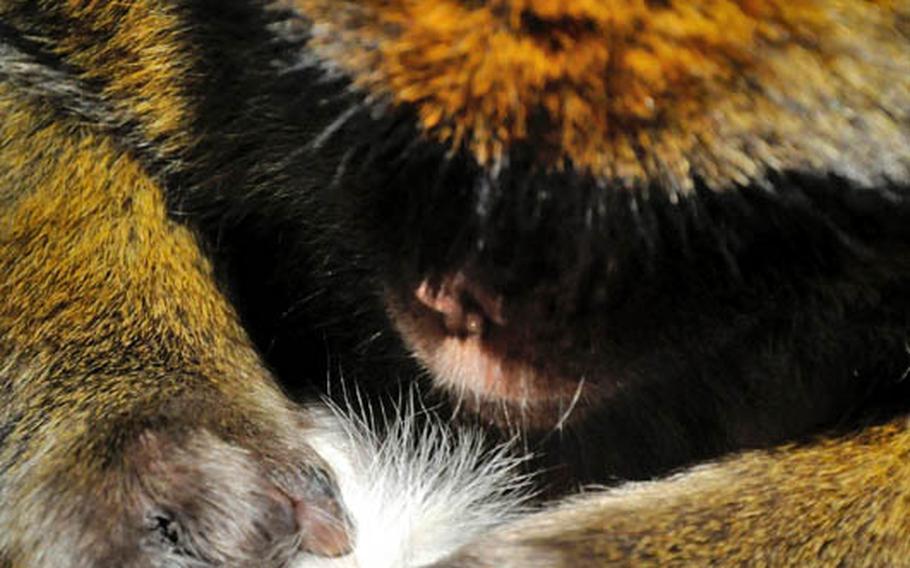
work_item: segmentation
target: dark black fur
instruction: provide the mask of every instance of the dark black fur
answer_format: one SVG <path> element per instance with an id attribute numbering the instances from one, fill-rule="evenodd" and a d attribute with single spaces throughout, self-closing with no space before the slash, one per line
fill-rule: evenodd
<path id="1" fill-rule="evenodd" d="M 533 357 L 563 372 L 611 377 L 609 402 L 566 430 L 531 435 L 529 443 L 562 484 L 644 478 L 739 449 L 765 446 L 886 418 L 908 411 L 906 374 L 910 299 L 905 283 L 910 270 L 910 187 L 894 185 L 862 190 L 825 174 L 775 173 L 767 184 L 715 192 L 703 186 L 676 203 L 658 183 L 641 194 L 605 185 L 579 174 L 539 172 L 517 147 L 496 172 L 479 167 L 464 150 L 452 152 L 420 136 L 412 110 L 366 103 L 344 77 L 322 68 L 307 50 L 308 23 L 295 14 L 234 0 L 186 3 L 192 37 L 204 56 L 192 86 L 198 91 L 197 132 L 202 142 L 182 157 L 179 169 L 155 170 L 155 157 L 148 158 L 149 167 L 167 181 L 172 217 L 197 228 L 209 248 L 228 291 L 265 358 L 289 388 L 305 396 L 347 379 L 379 397 L 422 374 L 390 326 L 381 295 L 386 288 L 403 294 L 421 278 L 470 264 L 484 284 L 504 293 L 544 346 L 547 338 L 567 338 L 571 349 L 537 350 Z M 141 153 L 124 116 L 117 124 L 123 144 Z M 78 86 L 89 98 L 92 85 Z"/>
<path id="2" fill-rule="evenodd" d="M 419 136 L 411 110 L 370 105 L 344 79 L 315 64 L 307 67 L 306 22 L 276 27 L 239 3 L 232 9 L 216 8 L 197 7 L 198 32 L 210 48 L 211 83 L 205 86 L 200 124 L 206 143 L 190 161 L 194 167 L 172 196 L 174 215 L 200 228 L 222 265 L 229 288 L 268 361 L 290 385 L 319 389 L 341 377 L 383 390 L 419 375 L 390 327 L 380 297 L 385 287 L 404 294 L 422 277 L 470 264 L 484 285 L 502 291 L 541 338 L 569 338 L 570 349 L 540 350 L 534 357 L 568 373 L 613 377 L 611 401 L 565 431 L 544 433 L 530 444 L 570 483 L 646 477 L 742 448 L 766 446 L 835 429 L 847 429 L 907 411 L 908 275 L 910 271 L 910 188 L 897 184 L 862 190 L 827 174 L 774 173 L 767 184 L 713 191 L 701 185 L 677 204 L 658 183 L 638 194 L 572 173 L 539 172 L 518 147 L 496 173 L 479 167 L 462 151 L 453 153 Z M 300 356 L 305 345 L 325 353 L 324 361 Z"/>

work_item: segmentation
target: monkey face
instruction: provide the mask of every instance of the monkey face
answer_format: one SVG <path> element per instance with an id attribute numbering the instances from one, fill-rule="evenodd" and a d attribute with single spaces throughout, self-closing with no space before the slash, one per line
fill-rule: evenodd
<path id="1" fill-rule="evenodd" d="M 518 420 L 524 428 L 547 429 L 611 406 L 616 400 L 654 390 L 697 400 L 733 390 L 737 404 L 747 404 L 738 393 L 749 392 L 768 401 L 782 391 L 829 408 L 825 395 L 841 392 L 840 385 L 820 395 L 816 385 L 791 379 L 842 339 L 820 340 L 847 330 L 852 345 L 860 328 L 848 322 L 858 310 L 877 314 L 884 308 L 879 289 L 895 289 L 907 273 L 906 186 L 857 187 L 842 178 L 796 174 L 775 174 L 767 185 L 748 185 L 717 193 L 703 186 L 676 202 L 654 187 L 640 193 L 602 184 L 575 171 L 535 175 L 532 168 L 491 181 L 482 171 L 471 191 L 403 184 L 414 189 L 388 204 L 407 204 L 400 213 L 392 206 L 370 219 L 379 268 L 390 319 L 438 386 L 450 392 L 464 406 L 506 426 Z M 817 314 L 856 301 L 842 313 Z M 902 293 L 889 293 L 887 300 L 903 304 Z M 898 203 L 887 201 L 887 194 L 900 195 Z"/>
<path id="2" fill-rule="evenodd" d="M 907 273 L 908 180 L 910 176 L 910 51 L 907 39 L 908 6 L 904 2 L 742 1 L 669 2 L 429 1 L 353 2 L 295 1 L 314 23 L 309 49 L 345 77 L 358 97 L 315 140 L 328 148 L 343 217 L 357 228 L 393 323 L 437 385 L 493 421 L 506 422 L 517 416 L 530 428 L 550 428 L 637 391 L 684 399 L 701 390 L 717 406 L 751 406 L 770 393 L 789 389 L 795 401 L 811 398 L 821 414 L 839 404 L 803 376 L 809 365 L 851 355 L 879 335 L 859 331 L 859 314 L 872 313 L 878 325 L 905 312 L 899 284 Z M 825 381 L 847 381 L 842 369 Z"/>

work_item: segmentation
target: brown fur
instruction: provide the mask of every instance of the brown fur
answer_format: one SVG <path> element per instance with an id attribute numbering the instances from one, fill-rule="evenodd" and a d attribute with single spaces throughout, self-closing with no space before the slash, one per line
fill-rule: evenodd
<path id="1" fill-rule="evenodd" d="M 174 2 L 153 0 L 112 4 L 101 0 L 79 0 L 43 3 L 42 12 L 49 22 L 37 25 L 23 16 L 20 11 L 31 3 L 14 0 L 8 0 L 0 4 L 0 18 L 8 24 L 20 26 L 40 37 L 48 31 L 41 27 L 58 26 L 67 32 L 62 40 L 49 46 L 51 52 L 80 72 L 81 79 L 102 85 L 102 96 L 113 103 L 114 109 L 141 123 L 147 138 L 156 141 L 160 151 L 173 151 L 188 144 L 189 122 L 193 108 L 187 92 L 194 79 L 191 69 L 194 50 L 186 36 L 181 12 Z"/>
<path id="2" fill-rule="evenodd" d="M 437 566 L 467 568 L 571 566 L 581 568 L 610 565 L 700 566 L 704 565 L 797 566 L 907 566 L 910 559 L 906 497 L 910 481 L 910 432 L 904 419 L 886 426 L 873 428 L 854 438 L 831 440 L 803 447 L 783 447 L 770 452 L 749 454 L 661 481 L 643 483 L 608 492 L 576 498 L 558 507 L 506 527 L 467 548 L 460 556 Z"/>
<path id="3" fill-rule="evenodd" d="M 500 0 L 485 2 L 436 1 L 340 2 L 333 0 L 296 0 L 320 24 L 322 53 L 350 70 L 357 84 L 379 97 L 417 107 L 422 127 L 429 135 L 455 147 L 467 145 L 481 164 L 494 164 L 518 143 L 532 144 L 539 159 L 553 169 L 573 167 L 633 188 L 664 180 L 681 192 L 691 190 L 693 173 L 715 188 L 760 179 L 768 168 L 829 168 L 844 159 L 873 178 L 907 173 L 906 155 L 898 154 L 899 166 L 856 152 L 858 146 L 871 143 L 880 151 L 908 142 L 899 125 L 907 122 L 910 55 L 901 45 L 910 6 L 900 1 L 785 1 L 707 0 L 695 2 Z"/>
<path id="4" fill-rule="evenodd" d="M 775 194 L 774 175 L 807 174 L 817 185 L 806 206 L 839 230 L 840 208 L 828 219 L 826 197 L 837 204 L 844 186 L 874 195 L 895 188 L 893 222 L 902 224 L 910 169 L 910 4 L 906 1 L 704 1 L 396 0 L 378 1 L 292 0 L 315 21 L 315 49 L 331 65 L 342 67 L 372 103 L 414 110 L 420 135 L 449 149 L 456 162 L 466 152 L 481 170 L 476 197 L 450 199 L 465 209 L 448 217 L 441 190 L 461 191 L 465 183 L 420 186 L 410 194 L 412 216 L 395 217 L 415 229 L 390 252 L 408 251 L 388 263 L 386 306 L 403 337 L 438 386 L 453 392 L 494 422 L 498 408 L 514 409 L 519 425 L 563 427 L 563 418 L 574 411 L 573 390 L 549 381 L 547 363 L 575 364 L 559 351 L 593 357 L 592 373 L 566 372 L 579 393 L 597 380 L 598 363 L 629 372 L 617 379 L 619 393 L 633 392 L 636 379 L 647 389 L 681 393 L 676 378 L 696 392 L 727 380 L 722 365 L 706 377 L 681 371 L 713 355 L 695 336 L 725 333 L 723 318 L 746 321 L 756 315 L 719 294 L 713 307 L 711 278 L 649 266 L 660 277 L 686 280 L 660 288 L 669 298 L 647 296 L 651 271 L 611 265 L 610 243 L 620 249 L 627 241 L 609 234 L 624 227 L 616 211 L 559 219 L 560 189 L 572 197 L 606 196 L 626 188 L 636 212 L 662 211 L 663 195 L 649 201 L 649 192 L 667 192 L 669 204 L 697 207 L 717 196 L 711 191 Z M 904 417 L 861 433 L 740 455 L 667 480 L 578 497 L 488 535 L 439 567 L 464 568 L 637 565 L 893 566 L 910 564 L 907 515 L 910 434 Z M 832 265 L 780 318 L 793 317 L 793 337 L 764 330 L 720 339 L 754 341 L 757 362 L 764 350 L 796 351 L 806 312 L 819 311 L 818 345 L 809 346 L 811 364 L 760 368 L 761 384 L 797 389 L 802 375 L 823 373 L 828 345 L 840 345 L 854 325 L 890 325 L 852 312 L 868 293 L 875 306 L 898 314 L 893 337 L 906 338 L 906 303 L 878 285 L 853 286 L 877 270 L 870 264 L 856 270 L 822 247 L 817 255 Z M 573 292 L 539 294 L 509 270 L 540 251 L 560 255 L 550 238 L 564 235 L 565 256 L 576 253 L 595 267 L 638 275 L 612 298 L 607 277 L 603 313 L 574 313 L 575 303 L 556 304 Z M 774 311 L 779 282 L 781 295 L 811 279 L 811 245 L 791 243 L 806 255 L 764 259 L 738 285 L 762 300 L 749 309 Z M 742 215 L 717 213 L 718 234 L 731 236 L 732 264 L 774 254 L 760 247 L 781 225 L 748 233 L 751 210 L 743 198 Z M 906 281 L 906 232 L 885 232 L 872 256 L 893 283 Z M 709 267 L 680 249 L 668 214 L 633 226 L 672 242 L 660 259 Z M 603 344 L 631 332 L 638 358 L 547 322 L 550 317 L 588 326 Z M 572 284 L 573 260 L 529 267 L 526 273 L 552 285 Z M 662 322 L 687 320 L 668 364 L 660 367 Z M 748 408 L 776 409 L 776 391 L 743 404 Z M 596 447 L 582 460 L 591 464 L 619 449 Z M 450 294 L 446 285 L 472 269 L 474 279 Z M 654 404 L 638 410 L 662 424 L 662 408 Z M 593 400 L 610 419 L 611 394 Z M 464 239 L 476 246 L 461 258 L 452 252 Z M 584 247 L 599 237 L 609 243 L 595 253 Z M 522 217 L 525 199 L 544 212 Z M 604 427 L 586 415 L 586 429 L 578 437 Z M 544 340 L 526 349 L 526 337 L 539 331 Z M 515 342 L 502 349 L 497 340 L 511 330 Z M 855 380 L 893 381 L 890 375 L 867 378 L 857 371 Z M 849 408 L 839 408 L 831 421 L 848 420 Z M 504 325 L 503 311 L 527 317 Z M 827 315 L 845 313 L 843 324 L 830 324 Z M 836 282 L 849 273 L 851 284 L 838 292 Z M 474 221 L 481 225 L 476 241 L 468 239 Z M 729 365 L 731 373 L 749 374 L 753 370 Z M 749 237 L 737 242 L 737 221 Z M 697 420 L 697 406 L 679 413 Z M 515 300 L 495 287 L 508 283 Z M 687 405 L 667 394 L 662 403 Z M 648 300 L 636 304 L 639 285 Z M 428 298 L 425 282 L 439 285 Z M 453 260 L 431 257 L 437 251 Z"/>
<path id="5" fill-rule="evenodd" d="M 216 284 L 210 266 L 191 231 L 167 218 L 163 190 L 134 155 L 124 150 L 104 131 L 6 84 L 0 84 L 0 461 L 0 558 L 13 566 L 179 566 L 191 561 L 236 565 L 282 565 L 308 537 L 298 534 L 293 502 L 314 498 L 312 510 L 335 523 L 339 513 L 323 494 L 331 485 L 323 463 L 305 444 L 307 421 L 279 392 Z M 186 50 L 177 39 L 179 22 L 160 6 L 73 2 L 56 6 L 63 18 L 73 18 L 82 28 L 54 50 L 72 65 L 89 70 L 82 79 L 105 79 L 105 99 L 140 123 L 149 137 L 166 136 L 173 149 L 181 145 L 187 106 L 180 96 Z M 108 40 L 89 45 L 88 39 L 96 32 Z M 0 3 L 0 15 L 12 7 Z"/>
<path id="6" fill-rule="evenodd" d="M 179 565 L 181 551 L 162 551 L 146 522 L 163 509 L 203 523 L 186 528 L 196 552 L 226 566 L 280 564 L 299 539 L 282 497 L 307 498 L 322 462 L 305 446 L 306 424 L 273 385 L 234 312 L 215 284 L 211 266 L 190 230 L 167 217 L 161 180 L 104 125 L 89 124 L 12 83 L 0 85 L 0 459 L 0 566 Z M 769 170 L 834 171 L 865 182 L 907 178 L 910 62 L 906 39 L 910 5 L 904 0 L 621 2 L 598 1 L 294 0 L 316 22 L 314 48 L 352 75 L 356 85 L 377 100 L 415 107 L 422 134 L 455 148 L 466 145 L 481 166 L 494 167 L 514 145 L 531 144 L 548 170 L 577 169 L 622 186 L 639 187 L 658 181 L 670 191 L 688 192 L 696 175 L 716 189 L 761 180 Z M 443 566 L 598 566 L 606 564 L 839 564 L 895 565 L 906 563 L 910 434 L 903 419 L 853 437 L 744 455 L 668 480 L 576 499 L 496 532 Z M 190 96 L 196 50 L 173 3 L 149 2 L 0 2 L 0 21 L 39 36 L 46 31 L 21 14 L 35 7 L 66 33 L 48 49 L 92 84 L 118 123 L 135 122 L 145 140 L 176 163 L 194 142 L 189 132 L 196 110 Z"/>

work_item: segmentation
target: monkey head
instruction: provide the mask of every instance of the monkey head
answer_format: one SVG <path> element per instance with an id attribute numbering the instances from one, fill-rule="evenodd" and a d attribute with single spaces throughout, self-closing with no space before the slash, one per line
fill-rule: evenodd
<path id="1" fill-rule="evenodd" d="M 355 226 L 390 319 L 437 387 L 492 422 L 544 431 L 613 412 L 615 423 L 633 423 L 642 414 L 652 423 L 723 424 L 719 436 L 741 446 L 804 432 L 830 422 L 882 385 L 863 379 L 872 371 L 896 381 L 905 367 L 910 181 L 910 7 L 904 2 L 863 2 L 706 0 L 694 2 L 502 0 L 294 1 L 313 22 L 308 49 L 349 82 L 354 102 L 339 109 L 316 140 L 331 171 L 332 198 L 349 226 Z"/>

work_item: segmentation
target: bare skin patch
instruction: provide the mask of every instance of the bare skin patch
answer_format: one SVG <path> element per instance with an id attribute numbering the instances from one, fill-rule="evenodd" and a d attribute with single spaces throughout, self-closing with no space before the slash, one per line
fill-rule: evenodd
<path id="1" fill-rule="evenodd" d="M 582 375 L 554 367 L 535 365 L 532 354 L 536 345 L 523 331 L 523 325 L 513 326 L 503 314 L 503 299 L 476 286 L 459 273 L 443 280 L 437 288 L 423 281 L 410 301 L 388 293 L 389 310 L 396 327 L 425 367 L 434 376 L 435 384 L 455 398 L 457 407 L 480 413 L 488 419 L 508 428 L 519 422 L 523 428 L 536 430 L 562 426 L 582 416 L 613 389 L 610 385 L 591 383 Z"/>

